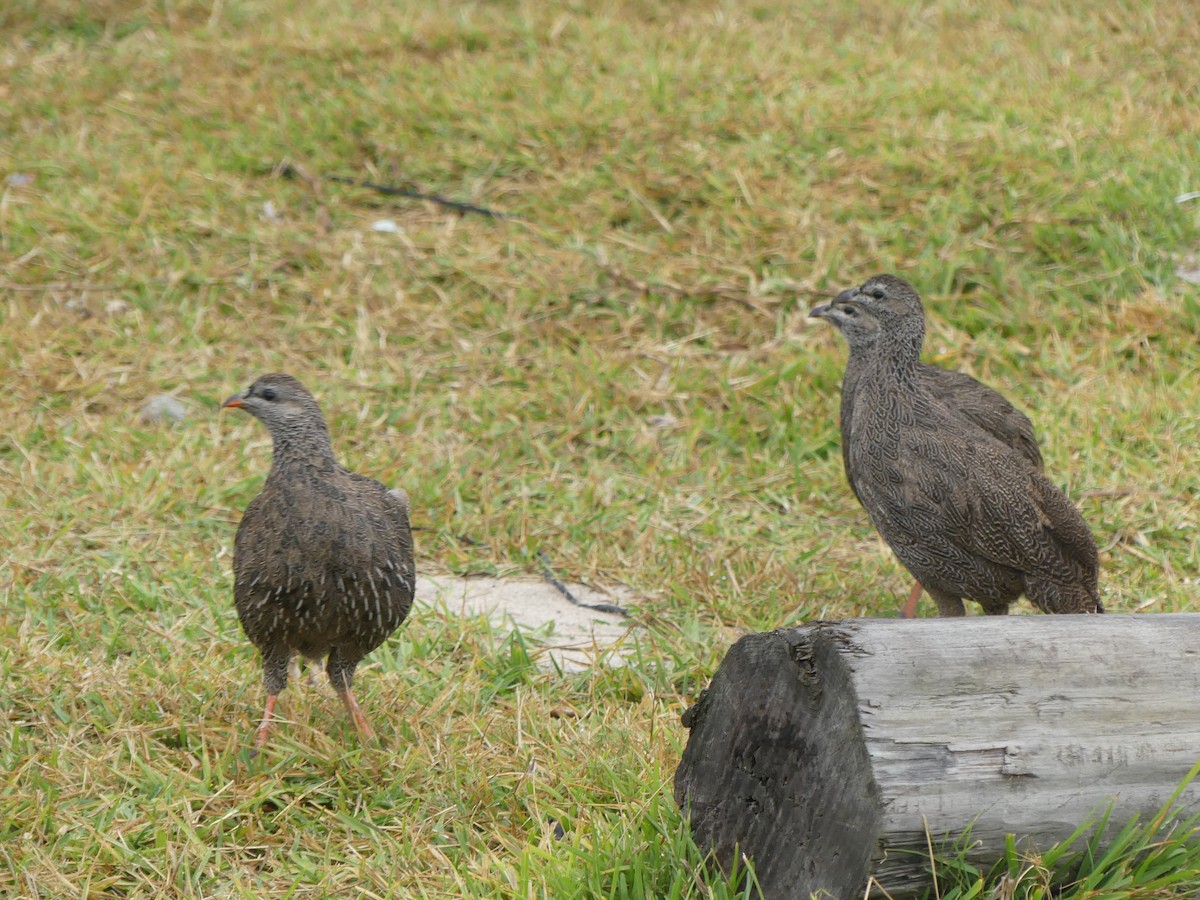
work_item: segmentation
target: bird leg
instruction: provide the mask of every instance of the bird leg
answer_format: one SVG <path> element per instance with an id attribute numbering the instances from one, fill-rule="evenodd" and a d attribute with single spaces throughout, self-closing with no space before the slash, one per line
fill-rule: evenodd
<path id="1" fill-rule="evenodd" d="M 350 688 L 347 684 L 346 689 L 338 691 L 339 695 L 360 735 L 363 740 L 372 740 L 376 737 L 373 730 L 356 701 Z"/>
<path id="2" fill-rule="evenodd" d="M 354 672 L 357 662 L 348 662 L 338 647 L 334 647 L 330 651 L 326 667 L 330 682 L 342 701 L 361 738 L 365 740 L 374 740 L 375 734 L 354 697 L 351 685 Z"/>
<path id="3" fill-rule="evenodd" d="M 267 697 L 264 713 L 256 733 L 254 744 L 256 754 L 265 745 L 277 700 L 287 684 L 290 653 L 285 646 L 274 644 L 261 649 L 263 666 L 263 682 Z"/>
<path id="4" fill-rule="evenodd" d="M 272 719 L 274 709 L 278 698 L 278 693 L 268 695 L 262 719 L 256 733 L 254 744 L 255 751 L 261 750 L 267 739 L 269 729 Z"/>
<path id="5" fill-rule="evenodd" d="M 920 582 L 915 582 L 907 601 L 901 611 L 901 616 L 907 619 L 916 617 L 918 601 L 923 591 L 923 588 Z"/>
<path id="6" fill-rule="evenodd" d="M 939 611 L 939 616 L 945 616 L 954 617 L 965 616 L 965 608 L 961 597 L 931 589 L 926 584 L 925 588 L 936 603 Z"/>

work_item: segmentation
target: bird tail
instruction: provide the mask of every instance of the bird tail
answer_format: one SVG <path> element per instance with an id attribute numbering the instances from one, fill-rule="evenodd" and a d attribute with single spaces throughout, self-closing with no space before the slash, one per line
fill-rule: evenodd
<path id="1" fill-rule="evenodd" d="M 1095 586 L 1077 582 L 1071 583 L 1061 583 L 1042 579 L 1025 578 L 1025 594 L 1034 605 L 1044 612 L 1054 614 L 1091 613 L 1103 613 L 1104 609 Z"/>

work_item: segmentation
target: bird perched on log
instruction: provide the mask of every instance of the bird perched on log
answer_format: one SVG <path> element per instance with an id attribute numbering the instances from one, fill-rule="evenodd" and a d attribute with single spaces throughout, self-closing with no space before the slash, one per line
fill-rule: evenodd
<path id="1" fill-rule="evenodd" d="M 843 386 L 843 459 L 852 489 L 893 551 L 935 601 L 941 615 L 964 615 L 963 597 L 979 602 L 987 614 L 1004 614 L 1023 592 L 1039 610 L 1055 613 L 1104 612 L 1098 593 L 1098 554 L 1092 534 L 1073 503 L 1043 475 L 1031 429 L 1013 445 L 982 425 L 962 407 L 969 405 L 929 385 L 947 380 L 922 368 L 919 360 L 924 336 L 924 313 L 918 293 L 904 280 L 893 275 L 879 275 L 809 312 L 834 324 L 851 348 Z M 968 388 L 981 406 L 983 394 Z M 1019 446 L 1031 444 L 1034 456 Z"/>
<path id="2" fill-rule="evenodd" d="M 922 362 L 917 362 L 917 375 L 927 391 L 948 408 L 1016 451 L 1038 470 L 1043 470 L 1043 461 L 1030 419 L 1000 394 L 969 375 Z M 840 418 L 844 467 L 852 489 L 858 497 L 848 460 L 849 438 L 849 424 L 852 419 L 860 367 L 848 366 L 843 379 Z M 915 616 L 922 586 L 918 581 L 912 589 L 901 614 L 907 619 Z M 841 293 L 833 303 L 851 299 L 862 288 L 853 288 Z"/>
<path id="3" fill-rule="evenodd" d="M 255 381 L 249 389 L 226 400 L 222 407 L 243 409 L 264 423 L 273 441 L 273 462 L 263 490 L 248 506 L 236 533 L 234 558 L 235 604 L 244 632 L 261 653 L 267 703 L 254 742 L 257 749 L 265 744 L 278 696 L 286 686 L 290 660 L 298 654 L 317 662 L 325 658 L 327 675 L 363 739 L 375 736 L 354 697 L 351 684 L 357 664 L 396 630 L 408 614 L 414 597 L 415 575 L 408 497 L 372 479 L 347 471 L 335 458 L 325 420 L 314 398 L 296 378 L 283 374 L 267 374 Z"/>

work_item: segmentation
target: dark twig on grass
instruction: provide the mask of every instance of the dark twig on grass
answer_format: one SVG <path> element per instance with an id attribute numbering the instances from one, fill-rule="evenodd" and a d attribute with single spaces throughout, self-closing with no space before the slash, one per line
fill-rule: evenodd
<path id="1" fill-rule="evenodd" d="M 617 615 L 628 618 L 632 615 L 629 611 L 618 605 L 606 603 L 591 604 L 582 601 L 569 590 L 566 585 L 555 577 L 549 563 L 547 555 L 539 550 L 538 558 L 542 565 L 544 578 L 574 605 L 599 612 Z"/>
<path id="2" fill-rule="evenodd" d="M 607 260 L 604 253 L 586 253 L 608 278 L 623 287 L 643 295 L 656 294 L 682 298 L 709 298 L 713 300 L 734 302 L 765 318 L 774 318 L 776 313 L 755 301 L 753 293 L 740 286 L 726 283 L 712 284 L 690 284 L 686 285 L 660 279 L 653 281 L 638 279 Z M 785 287 L 789 294 L 804 294 L 822 297 L 827 296 L 827 292 L 817 291 L 802 283 L 790 282 L 776 287 Z"/>
<path id="3" fill-rule="evenodd" d="M 96 292 L 109 292 L 123 290 L 128 285 L 118 284 L 91 284 L 84 282 L 63 282 L 25 283 L 8 282 L 0 282 L 0 291 L 23 292 L 49 292 L 54 291 L 79 293 Z"/>
<path id="4" fill-rule="evenodd" d="M 678 297 L 707 297 L 733 301 L 764 317 L 773 318 L 773 314 L 749 298 L 744 291 L 732 286 L 723 285 L 705 286 L 684 286 L 661 280 L 653 282 L 640 280 L 624 272 L 613 264 L 597 259 L 597 264 L 608 277 L 621 286 L 644 295 L 655 293 Z"/>
<path id="5" fill-rule="evenodd" d="M 486 549 L 491 549 L 487 545 L 480 541 L 475 539 L 468 535 L 464 534 L 451 534 L 459 543 L 472 547 L 483 547 Z"/>
<path id="6" fill-rule="evenodd" d="M 385 195 L 402 197 L 432 202 L 462 214 L 473 213 L 496 219 L 511 219 L 520 218 L 512 214 L 494 210 L 461 201 L 452 200 L 437 194 L 422 192 L 408 188 L 385 185 L 340 175 L 325 175 L 326 180 L 342 184 L 347 184 L 372 190 Z"/>

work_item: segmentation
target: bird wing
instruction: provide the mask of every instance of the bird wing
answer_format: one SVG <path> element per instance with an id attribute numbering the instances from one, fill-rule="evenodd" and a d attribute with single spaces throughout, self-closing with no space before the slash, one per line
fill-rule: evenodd
<path id="1" fill-rule="evenodd" d="M 939 401 L 952 413 L 979 427 L 1001 443 L 1016 451 L 1038 469 L 1043 469 L 1043 462 L 1031 421 L 1026 415 L 1011 404 L 1003 395 L 967 374 L 923 363 L 918 367 L 923 383 L 935 400 Z"/>
<path id="2" fill-rule="evenodd" d="M 288 586 L 287 570 L 284 558 L 276 549 L 287 539 L 288 529 L 286 517 L 269 490 L 263 490 L 247 507 L 235 536 L 234 563 L 235 584 L 234 588 L 235 602 L 239 609 L 248 605 L 254 605 L 272 595 L 279 596 Z"/>
<path id="3" fill-rule="evenodd" d="M 358 499 L 357 506 L 369 519 L 371 526 L 369 530 L 372 540 L 369 552 L 372 559 L 392 573 L 402 588 L 411 594 L 415 587 L 415 573 L 413 561 L 413 541 L 409 514 L 410 506 L 407 493 L 400 489 L 389 490 L 375 479 L 347 472 L 349 483 Z"/>
<path id="4" fill-rule="evenodd" d="M 1081 571 L 1094 571 L 1098 560 L 1093 539 L 1078 510 L 1059 490 L 1012 449 L 981 436 L 975 440 L 960 438 L 952 441 L 956 455 L 964 462 L 958 473 L 966 479 L 957 484 L 943 484 L 942 499 L 946 538 L 963 550 L 1023 573 L 1057 582 L 1078 580 Z"/>

